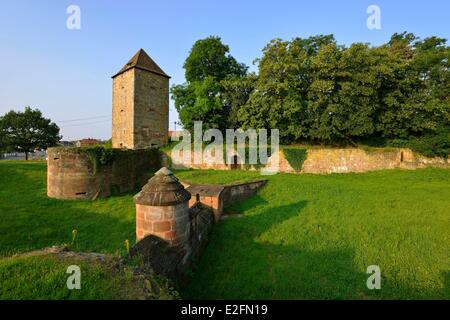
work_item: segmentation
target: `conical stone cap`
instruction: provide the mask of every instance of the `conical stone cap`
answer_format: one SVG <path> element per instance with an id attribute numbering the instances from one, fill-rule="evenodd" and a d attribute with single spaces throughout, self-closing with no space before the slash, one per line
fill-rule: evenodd
<path id="1" fill-rule="evenodd" d="M 135 204 L 154 206 L 170 206 L 179 204 L 188 201 L 191 197 L 191 195 L 167 167 L 162 167 L 148 182 L 134 198 Z"/>
<path id="2" fill-rule="evenodd" d="M 143 49 L 140 49 L 128 62 L 118 73 L 113 76 L 113 78 L 133 68 L 144 70 L 160 75 L 167 78 L 170 78 L 154 61 Z"/>

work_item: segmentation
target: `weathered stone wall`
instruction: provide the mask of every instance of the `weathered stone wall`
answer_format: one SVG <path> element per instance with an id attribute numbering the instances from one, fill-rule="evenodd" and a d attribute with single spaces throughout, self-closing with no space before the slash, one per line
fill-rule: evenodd
<path id="1" fill-rule="evenodd" d="M 113 123 L 112 136 L 112 142 L 113 148 L 119 148 L 140 149 L 157 146 L 162 146 L 166 144 L 168 139 L 169 89 L 169 78 L 144 70 L 137 68 L 133 68 L 122 73 L 114 77 L 113 82 L 113 112 L 112 119 Z"/>
<path id="2" fill-rule="evenodd" d="M 117 76 L 113 79 L 112 114 L 112 144 L 113 148 L 125 148 L 134 149 L 134 102 L 135 92 L 134 88 L 135 78 L 135 73 L 133 69 L 125 72 Z"/>
<path id="3" fill-rule="evenodd" d="M 136 237 L 137 241 L 142 240 L 146 235 L 152 234 L 166 240 L 171 245 L 175 245 L 186 242 L 189 237 L 189 217 L 188 213 L 189 209 L 187 201 L 174 206 L 153 206 L 136 204 Z"/>
<path id="4" fill-rule="evenodd" d="M 135 93 L 134 102 L 135 106 L 134 117 L 134 148 L 138 149 L 157 146 L 162 146 L 166 144 L 168 139 L 169 107 L 169 78 L 139 69 L 134 69 L 135 75 Z"/>
<path id="5" fill-rule="evenodd" d="M 308 149 L 308 155 L 303 165 L 301 173 L 335 173 L 364 172 L 377 170 L 401 168 L 408 169 L 412 169 L 430 167 L 446 167 L 450 168 L 450 162 L 442 158 L 429 158 L 415 154 L 409 149 L 380 148 L 362 149 L 353 148 L 343 149 L 324 148 L 320 149 Z"/>
<path id="6" fill-rule="evenodd" d="M 188 237 L 185 241 L 174 245 L 168 241 L 162 238 L 152 234 L 146 236 L 136 243 L 130 251 L 132 257 L 139 257 L 146 265 L 150 267 L 157 273 L 166 276 L 176 284 L 183 280 L 186 271 L 191 267 L 193 262 L 199 257 L 209 241 L 209 235 L 214 223 L 214 219 L 211 209 L 196 203 L 192 208 L 185 210 L 189 218 L 185 226 L 189 229 Z"/>
<path id="7" fill-rule="evenodd" d="M 75 148 L 48 148 L 47 173 L 47 196 L 60 199 L 95 199 L 99 197 L 107 197 L 111 195 L 130 191 L 143 185 L 150 176 L 149 171 L 153 168 L 159 168 L 159 157 L 157 149 L 153 149 L 130 151 L 114 150 L 114 155 L 111 163 L 104 165 L 98 164 L 86 150 Z"/>
<path id="8" fill-rule="evenodd" d="M 365 150 L 353 148 L 345 149 L 327 149 L 308 149 L 308 154 L 301 171 L 303 173 L 337 173 L 358 172 L 362 172 L 385 169 L 392 169 L 400 167 L 402 161 L 401 156 L 402 150 L 394 149 L 383 149 L 367 151 Z"/>
<path id="9" fill-rule="evenodd" d="M 307 148 L 307 157 L 300 171 L 295 170 L 290 164 L 281 149 L 278 154 L 279 160 L 279 172 L 286 173 L 309 173 L 318 174 L 337 173 L 364 172 L 377 170 L 401 168 L 408 169 L 412 169 L 429 167 L 450 168 L 450 159 L 438 158 L 429 158 L 416 154 L 409 149 L 405 148 L 369 148 L 365 149 L 355 148 Z M 172 166 L 176 168 L 210 169 L 221 170 L 230 170 L 232 166 L 224 164 L 216 164 L 206 161 L 201 164 L 194 164 L 187 161 L 179 163 L 172 163 L 170 154 L 163 153 L 161 161 L 167 166 Z M 250 167 L 250 170 L 256 170 L 256 167 Z M 269 158 L 269 164 L 274 159 Z M 247 168 L 244 164 L 241 169 Z M 181 156 L 177 159 L 183 159 Z"/>
<path id="10" fill-rule="evenodd" d="M 213 185 L 191 184 L 188 182 L 183 182 L 183 184 L 187 190 L 191 193 L 191 198 L 189 202 L 189 206 L 193 206 L 195 203 L 199 202 L 212 209 L 214 216 L 216 222 L 219 221 L 223 213 L 224 208 L 238 202 L 246 199 L 256 194 L 258 190 L 264 186 L 267 182 L 267 180 L 259 180 L 255 181 L 251 181 L 242 183 L 223 185 Z"/>
<path id="11" fill-rule="evenodd" d="M 259 180 L 257 181 L 252 181 L 243 183 L 228 185 L 225 186 L 223 192 L 222 190 L 222 195 L 223 207 L 229 206 L 235 203 L 246 199 L 256 194 L 260 188 L 262 188 L 267 182 L 267 180 Z"/>
<path id="12" fill-rule="evenodd" d="M 217 163 L 216 158 L 211 156 L 207 154 L 199 154 L 197 158 L 202 159 L 200 163 L 196 163 L 196 154 L 192 151 L 190 155 L 186 155 L 181 151 L 177 152 L 173 151 L 169 151 L 168 153 L 162 152 L 161 157 L 161 161 L 164 166 L 171 167 L 175 169 L 187 169 L 187 168 L 204 170 L 208 169 L 219 170 L 231 170 L 231 165 L 223 161 L 223 163 Z M 236 153 L 231 153 L 230 158 L 236 155 Z M 227 162 L 231 163 L 231 159 Z"/>

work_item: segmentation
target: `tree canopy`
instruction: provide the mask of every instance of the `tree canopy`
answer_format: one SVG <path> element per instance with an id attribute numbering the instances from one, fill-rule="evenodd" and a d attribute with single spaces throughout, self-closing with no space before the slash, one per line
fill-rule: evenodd
<path id="1" fill-rule="evenodd" d="M 213 78 L 218 81 L 224 80 L 224 79 L 244 76 L 248 68 L 243 64 L 238 63 L 229 53 L 229 46 L 223 44 L 220 37 L 215 37 L 211 36 L 204 39 L 196 41 L 191 50 L 184 64 L 186 82 L 190 83 L 191 82 L 202 81 L 208 78 Z"/>
<path id="2" fill-rule="evenodd" d="M 187 129 L 192 129 L 194 121 L 201 120 L 205 128 L 217 128 L 224 130 L 229 126 L 228 115 L 229 109 L 224 100 L 223 95 L 225 91 L 223 81 L 229 81 L 233 79 L 245 77 L 247 71 L 247 67 L 237 62 L 229 53 L 229 47 L 223 43 L 219 37 L 207 37 L 209 38 L 197 41 L 192 48 L 184 64 L 186 83 L 171 87 L 171 93 L 182 124 Z"/>
<path id="3" fill-rule="evenodd" d="M 301 143 L 351 144 L 363 143 L 401 146 L 414 145 L 430 145 L 431 150 L 424 150 L 429 154 L 445 154 L 450 142 L 446 140 L 450 131 L 450 49 L 445 39 L 432 36 L 421 40 L 411 33 L 403 32 L 394 34 L 388 42 L 379 46 L 371 46 L 366 43 L 355 43 L 347 47 L 337 44 L 332 35 L 320 35 L 307 38 L 295 38 L 289 41 L 274 39 L 263 50 L 261 59 L 257 59 L 259 74 L 247 74 L 244 66 L 228 55 L 228 46 L 221 44 L 220 39 L 213 37 L 197 41 L 185 63 L 187 84 L 173 87 L 172 94 L 184 128 L 191 129 L 193 120 L 201 120 L 209 127 L 220 128 L 276 128 L 280 130 L 281 143 Z"/>
<path id="4" fill-rule="evenodd" d="M 28 161 L 28 154 L 37 149 L 45 149 L 58 143 L 61 138 L 58 126 L 49 119 L 44 118 L 40 110 L 26 107 L 24 112 L 10 111 L 0 118 L 0 148 L 4 150 L 14 150 L 20 152 L 24 152 Z"/>

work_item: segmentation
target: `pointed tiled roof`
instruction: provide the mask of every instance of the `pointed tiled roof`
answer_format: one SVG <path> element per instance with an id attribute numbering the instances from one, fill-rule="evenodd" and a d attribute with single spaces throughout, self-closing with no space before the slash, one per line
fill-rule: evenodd
<path id="1" fill-rule="evenodd" d="M 129 61 L 119 72 L 112 77 L 113 78 L 117 76 L 132 68 L 136 68 L 148 71 L 165 77 L 170 78 L 150 57 L 143 49 L 140 49 Z"/>

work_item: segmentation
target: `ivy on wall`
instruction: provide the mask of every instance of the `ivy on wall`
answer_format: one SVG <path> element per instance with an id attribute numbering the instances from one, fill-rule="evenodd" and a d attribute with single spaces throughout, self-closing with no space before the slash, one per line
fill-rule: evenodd
<path id="1" fill-rule="evenodd" d="M 294 170 L 299 171 L 302 169 L 303 164 L 306 159 L 307 155 L 307 149 L 305 148 L 286 148 L 286 147 L 282 149 L 286 159 L 291 166 Z"/>
<path id="2" fill-rule="evenodd" d="M 84 148 L 84 151 L 88 156 L 93 166 L 93 174 L 96 174 L 98 170 L 101 165 L 107 165 L 111 163 L 114 159 L 115 153 L 115 149 L 105 148 L 101 146 L 94 146 L 96 147 Z"/>
<path id="3" fill-rule="evenodd" d="M 120 160 L 120 164 L 134 163 L 134 159 L 142 157 L 148 157 L 154 159 L 158 159 L 156 162 L 158 162 L 157 167 L 159 165 L 159 153 L 158 149 L 150 148 L 152 149 L 132 150 L 125 150 L 108 148 L 103 146 L 96 146 L 92 147 L 72 148 L 61 149 L 65 152 L 72 152 L 81 154 L 84 153 L 88 156 L 92 164 L 93 170 L 92 174 L 95 175 L 102 166 L 107 166 L 112 164 L 116 160 Z"/>

